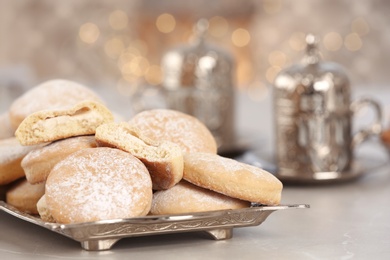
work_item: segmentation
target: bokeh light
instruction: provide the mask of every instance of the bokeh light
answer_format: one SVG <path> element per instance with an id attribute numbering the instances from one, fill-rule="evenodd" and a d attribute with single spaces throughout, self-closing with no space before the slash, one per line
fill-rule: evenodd
<path id="1" fill-rule="evenodd" d="M 86 23 L 82 25 L 79 30 L 79 36 L 82 41 L 88 44 L 92 44 L 96 42 L 99 37 L 100 33 L 100 31 L 97 25 L 93 23 Z"/>
<path id="2" fill-rule="evenodd" d="M 247 30 L 243 28 L 239 28 L 235 30 L 234 30 L 232 34 L 232 42 L 235 46 L 239 47 L 243 47 L 249 44 L 251 37 L 248 31 L 249 30 Z"/>
<path id="3" fill-rule="evenodd" d="M 156 20 L 156 26 L 159 31 L 163 33 L 168 33 L 172 32 L 175 28 L 176 24 L 176 20 L 175 19 L 171 14 L 167 13 L 162 13 L 164 14 L 159 15 Z"/>
<path id="4" fill-rule="evenodd" d="M 330 32 L 326 34 L 323 39 L 323 44 L 326 49 L 330 51 L 337 51 L 341 48 L 343 44 L 343 40 L 340 34 L 336 32 Z"/>
<path id="5" fill-rule="evenodd" d="M 151 85 L 157 85 L 161 84 L 163 76 L 162 70 L 160 66 L 154 65 L 153 65 L 149 67 L 148 68 L 145 73 L 145 81 Z"/>
<path id="6" fill-rule="evenodd" d="M 350 33 L 345 37 L 344 44 L 346 48 L 350 51 L 357 51 L 362 48 L 363 43 L 361 38 L 360 37 L 357 33 Z"/>
<path id="7" fill-rule="evenodd" d="M 124 11 L 120 10 L 117 10 L 110 13 L 109 18 L 109 23 L 112 29 L 117 30 L 122 30 L 127 28 L 128 22 L 128 17 L 126 13 Z"/>
<path id="8" fill-rule="evenodd" d="M 295 51 L 300 51 L 304 50 L 306 45 L 305 40 L 306 34 L 302 32 L 294 32 L 290 37 L 288 41 L 290 47 Z"/>

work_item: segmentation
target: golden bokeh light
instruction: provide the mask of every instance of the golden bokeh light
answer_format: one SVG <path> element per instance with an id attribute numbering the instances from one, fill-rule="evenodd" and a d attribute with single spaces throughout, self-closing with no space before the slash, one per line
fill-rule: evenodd
<path id="1" fill-rule="evenodd" d="M 128 17 L 126 13 L 124 11 L 120 10 L 116 10 L 116 11 L 111 12 L 109 16 L 109 23 L 112 29 L 117 30 L 122 30 L 127 28 L 128 22 Z"/>
<path id="2" fill-rule="evenodd" d="M 268 68 L 266 72 L 266 78 L 268 82 L 273 83 L 277 75 L 281 70 L 281 67 L 277 66 L 272 66 Z"/>
<path id="3" fill-rule="evenodd" d="M 135 57 L 140 56 L 141 54 L 138 49 L 131 47 L 127 47 L 120 55 L 117 64 L 120 69 L 127 63 L 132 61 Z"/>
<path id="4" fill-rule="evenodd" d="M 156 65 L 151 65 L 146 71 L 144 76 L 147 83 L 148 83 L 151 85 L 157 85 L 161 84 L 163 78 L 162 74 L 163 75 L 161 67 Z"/>
<path id="5" fill-rule="evenodd" d="M 241 59 L 237 64 L 236 74 L 238 82 L 239 82 L 243 85 L 245 85 L 252 80 L 253 80 L 254 75 L 253 66 L 253 64 L 248 60 Z"/>
<path id="6" fill-rule="evenodd" d="M 164 13 L 160 15 L 159 15 L 156 20 L 156 26 L 159 31 L 163 33 L 169 33 L 173 31 L 175 29 L 176 25 L 176 21 L 174 17 L 170 14 L 168 13 Z"/>
<path id="7" fill-rule="evenodd" d="M 290 37 L 288 41 L 290 47 L 295 51 L 300 51 L 304 50 L 306 45 L 305 40 L 306 34 L 302 32 L 294 32 Z"/>
<path id="8" fill-rule="evenodd" d="M 287 60 L 286 54 L 280 51 L 272 51 L 268 56 L 268 60 L 270 65 L 275 66 L 283 67 L 285 64 Z"/>
<path id="9" fill-rule="evenodd" d="M 81 40 L 82 41 L 88 44 L 92 44 L 96 42 L 99 37 L 100 33 L 100 31 L 97 25 L 93 23 L 86 23 L 82 25 L 79 30 L 79 36 Z"/>
<path id="10" fill-rule="evenodd" d="M 248 31 L 249 30 L 247 30 L 243 28 L 239 28 L 235 30 L 234 30 L 232 34 L 232 42 L 235 46 L 239 47 L 243 47 L 249 44 L 251 37 Z"/>
<path id="11" fill-rule="evenodd" d="M 142 77 L 145 73 L 149 67 L 149 61 L 145 58 L 141 56 L 137 56 L 133 58 L 122 64 L 122 67 L 121 65 L 120 69 L 123 75 L 127 75 L 128 74 L 133 75 L 136 77 Z"/>
<path id="12" fill-rule="evenodd" d="M 351 28 L 352 32 L 356 33 L 360 36 L 362 36 L 368 34 L 370 30 L 370 27 L 367 22 L 364 18 L 359 17 L 355 19 L 354 19 L 351 25 Z"/>
<path id="13" fill-rule="evenodd" d="M 343 40 L 342 37 L 339 33 L 335 32 L 329 32 L 324 36 L 323 43 L 325 48 L 330 51 L 337 51 L 341 48 L 343 44 Z"/>
<path id="14" fill-rule="evenodd" d="M 118 58 L 125 48 L 125 44 L 123 42 L 120 38 L 115 37 L 107 41 L 104 46 L 104 50 L 107 56 L 113 58 Z"/>
<path id="15" fill-rule="evenodd" d="M 346 48 L 350 51 L 357 51 L 362 48 L 363 43 L 361 38 L 360 37 L 357 33 L 350 33 L 345 37 L 344 44 Z"/>
<path id="16" fill-rule="evenodd" d="M 227 34 L 229 27 L 228 21 L 224 18 L 220 16 L 213 16 L 209 21 L 209 28 L 208 30 L 209 34 L 215 37 L 219 38 L 224 36 Z"/>

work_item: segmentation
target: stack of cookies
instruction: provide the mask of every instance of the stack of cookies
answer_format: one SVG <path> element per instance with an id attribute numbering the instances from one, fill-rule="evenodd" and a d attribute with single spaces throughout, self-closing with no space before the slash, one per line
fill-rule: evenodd
<path id="1" fill-rule="evenodd" d="M 53 80 L 42 84 L 30 90 L 14 102 L 5 116 L 0 117 L 8 128 L 0 133 L 0 183 L 6 191 L 6 202 L 20 210 L 32 214 L 37 214 L 45 221 L 64 223 L 76 223 L 151 215 L 172 214 L 243 208 L 249 207 L 252 202 L 268 205 L 280 204 L 282 183 L 271 174 L 257 167 L 249 165 L 218 155 L 216 141 L 204 124 L 194 117 L 177 111 L 165 109 L 157 109 L 141 112 L 129 120 L 114 120 L 113 114 L 99 97 L 92 90 L 73 82 L 61 80 Z"/>

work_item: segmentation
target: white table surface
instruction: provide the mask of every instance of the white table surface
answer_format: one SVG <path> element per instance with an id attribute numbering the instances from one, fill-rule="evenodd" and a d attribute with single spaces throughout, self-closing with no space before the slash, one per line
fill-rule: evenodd
<path id="1" fill-rule="evenodd" d="M 79 243 L 61 235 L 18 219 L 0 211 L 0 259 L 7 259 L 171 259 L 339 259 L 390 259 L 390 165 L 387 152 L 374 138 L 360 147 L 356 153 L 363 159 L 366 175 L 351 182 L 329 185 L 301 186 L 285 186 L 282 195 L 282 204 L 310 204 L 310 209 L 289 210 L 277 211 L 271 214 L 265 222 L 259 226 L 234 229 L 232 239 L 219 241 L 212 240 L 200 233 L 186 233 L 122 239 L 110 250 L 101 252 L 84 251 Z M 245 102 L 238 111 L 239 116 L 250 115 L 245 131 L 258 131 L 258 135 L 252 146 L 256 154 L 268 157 L 272 151 L 272 126 L 265 124 L 271 120 L 268 101 L 252 104 Z M 256 122 L 261 126 L 255 128 Z M 259 120 L 254 120 L 255 115 Z M 384 97 L 378 95 L 379 99 Z"/>

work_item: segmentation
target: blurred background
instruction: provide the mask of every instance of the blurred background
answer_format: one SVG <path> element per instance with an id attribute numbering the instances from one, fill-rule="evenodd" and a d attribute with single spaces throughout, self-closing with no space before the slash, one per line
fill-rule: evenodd
<path id="1" fill-rule="evenodd" d="M 385 0 L 342 0 L 336 1 L 314 0 L 241 0 L 200 0 L 194 1 L 172 0 L 113 0 L 109 1 L 97 0 L 78 1 L 22 0 L 14 1 L 0 0 L 0 112 L 5 111 L 14 99 L 29 88 L 49 79 L 62 78 L 80 82 L 99 91 L 127 116 L 131 115 L 130 97 L 143 85 L 159 85 L 162 80 L 161 58 L 167 50 L 179 44 L 186 43 L 192 38 L 194 22 L 203 17 L 210 21 L 206 39 L 231 52 L 236 62 L 234 74 L 237 96 L 250 100 L 252 106 L 260 105 L 270 98 L 272 81 L 280 70 L 300 60 L 305 47 L 304 39 L 307 32 L 319 36 L 323 59 L 340 63 L 346 70 L 351 80 L 353 89 L 364 89 L 366 93 L 379 89 L 388 89 L 390 60 L 390 18 L 390 2 Z"/>

